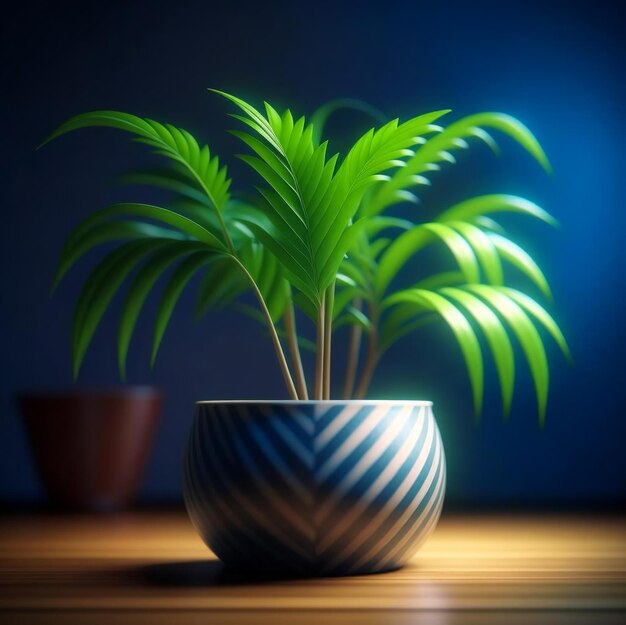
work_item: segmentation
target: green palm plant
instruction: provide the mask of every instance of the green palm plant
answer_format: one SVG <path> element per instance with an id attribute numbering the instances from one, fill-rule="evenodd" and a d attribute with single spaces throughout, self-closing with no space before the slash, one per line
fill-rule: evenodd
<path id="1" fill-rule="evenodd" d="M 498 149 L 487 129 L 504 132 L 518 142 L 547 170 L 549 161 L 531 132 L 514 118 L 496 113 L 475 114 L 444 127 L 436 124 L 449 110 L 435 111 L 402 122 L 392 119 L 363 134 L 343 157 L 328 154 L 328 142 L 321 139 L 327 119 L 337 108 L 348 107 L 379 116 L 371 107 L 349 100 L 330 103 L 317 111 L 309 122 L 265 103 L 263 112 L 231 94 L 214 91 L 235 106 L 242 129 L 233 132 L 249 150 L 239 157 L 255 171 L 262 183 L 252 197 L 231 194 L 231 181 L 219 158 L 184 129 L 119 112 L 99 111 L 79 115 L 62 124 L 47 141 L 78 128 L 101 126 L 123 130 L 164 158 L 165 169 L 132 172 L 125 177 L 128 181 L 167 189 L 173 194 L 167 206 L 124 202 L 94 212 L 71 233 L 62 250 L 54 287 L 86 252 L 104 243 L 118 243 L 95 267 L 76 303 L 72 333 L 73 366 L 76 377 L 101 318 L 121 285 L 130 280 L 118 328 L 118 358 L 123 377 L 129 345 L 146 298 L 161 277 L 168 273 L 156 314 L 152 354 L 153 364 L 177 300 L 195 275 L 199 273 L 196 314 L 200 316 L 218 306 L 237 305 L 239 294 L 252 291 L 259 308 L 242 308 L 267 326 L 289 395 L 294 399 L 307 399 L 310 393 L 300 352 L 303 346 L 315 351 L 314 399 L 330 399 L 333 333 L 346 324 L 350 329 L 344 396 L 365 396 L 378 362 L 393 342 L 440 318 L 449 325 L 467 364 L 477 414 L 480 410 L 483 392 L 483 357 L 478 335 L 482 334 L 493 356 L 500 382 L 505 413 L 511 405 L 515 373 L 510 331 L 520 344 L 534 379 L 540 417 L 544 417 L 548 388 L 548 365 L 542 338 L 536 326 L 544 327 L 567 355 L 568 347 L 555 321 L 539 303 L 526 294 L 505 285 L 503 264 L 510 264 L 523 272 L 549 301 L 551 296 L 545 277 L 531 257 L 511 240 L 491 215 L 498 212 L 516 212 L 555 224 L 546 211 L 522 197 L 489 195 L 469 199 L 441 213 L 435 221 L 400 218 L 393 212 L 397 205 L 417 202 L 416 187 L 430 182 L 426 175 L 455 160 L 452 152 L 468 147 L 473 138 Z M 453 271 L 440 271 L 407 283 L 404 268 L 429 245 L 444 245 L 456 265 Z M 315 330 L 315 343 L 309 342 L 296 327 L 298 311 L 311 319 Z M 361 358 L 361 342 L 367 340 L 366 356 Z"/>

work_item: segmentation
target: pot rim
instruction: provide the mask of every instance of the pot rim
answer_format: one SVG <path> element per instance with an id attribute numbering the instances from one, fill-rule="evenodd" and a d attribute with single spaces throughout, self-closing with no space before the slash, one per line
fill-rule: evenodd
<path id="1" fill-rule="evenodd" d="M 73 388 L 67 387 L 52 388 L 46 389 L 45 387 L 22 390 L 16 393 L 17 398 L 21 400 L 83 400 L 117 398 L 130 398 L 161 397 L 165 394 L 162 389 L 156 386 L 144 385 L 121 385 L 119 386 L 89 386 Z"/>
<path id="2" fill-rule="evenodd" d="M 270 400 L 266 399 L 256 400 L 231 400 L 203 400 L 195 401 L 196 405 L 221 405 L 226 404 L 230 405 L 241 404 L 274 405 L 287 405 L 291 406 L 300 405 L 359 405 L 364 406 L 385 404 L 388 405 L 409 405 L 423 407 L 428 406 L 432 406 L 433 402 L 429 400 L 394 400 L 382 399 L 378 400 L 374 399 L 326 400 Z"/>

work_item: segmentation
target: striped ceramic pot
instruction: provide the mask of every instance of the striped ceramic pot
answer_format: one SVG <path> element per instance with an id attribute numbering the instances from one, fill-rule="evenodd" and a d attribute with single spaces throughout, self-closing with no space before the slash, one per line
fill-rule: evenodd
<path id="1" fill-rule="evenodd" d="M 226 565 L 239 568 L 274 569 L 293 573 L 326 575 L 380 572 L 402 566 L 433 531 L 441 512 L 445 488 L 445 456 L 430 402 L 405 401 L 313 401 L 245 402 L 198 402 L 188 444 L 184 470 L 184 497 L 191 520 L 204 541 Z"/>

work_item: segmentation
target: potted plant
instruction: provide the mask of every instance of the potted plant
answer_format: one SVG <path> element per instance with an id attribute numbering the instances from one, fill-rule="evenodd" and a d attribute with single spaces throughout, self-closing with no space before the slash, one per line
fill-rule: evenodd
<path id="1" fill-rule="evenodd" d="M 511 406 L 515 373 L 511 335 L 519 342 L 534 381 L 540 420 L 544 419 L 548 390 L 548 365 L 539 326 L 567 353 L 566 341 L 551 315 L 531 296 L 506 286 L 504 264 L 521 271 L 548 300 L 551 294 L 543 273 L 529 255 L 510 239 L 493 215 L 512 211 L 553 225 L 554 219 L 539 206 L 521 197 L 498 194 L 475 196 L 424 222 L 417 209 L 402 217 L 395 208 L 418 201 L 414 192 L 474 139 L 496 148 L 491 129 L 511 136 L 548 171 L 549 163 L 534 135 L 516 119 L 499 113 L 478 113 L 441 127 L 445 109 L 403 121 L 392 120 L 368 131 L 343 156 L 327 154 L 328 143 L 321 139 L 325 122 L 335 105 L 324 106 L 308 121 L 266 104 L 263 112 L 231 94 L 215 91 L 236 107 L 240 129 L 233 132 L 249 150 L 239 157 L 257 173 L 262 184 L 252 199 L 231 192 L 231 180 L 217 156 L 183 129 L 120 112 L 98 111 L 76 116 L 59 127 L 50 138 L 84 127 L 103 126 L 125 130 L 165 159 L 166 169 L 134 173 L 130 180 L 168 189 L 173 195 L 167 207 L 125 202 L 96 211 L 76 228 L 64 245 L 55 284 L 86 251 L 106 242 L 120 243 L 96 267 L 77 301 L 72 338 L 74 370 L 77 374 L 99 321 L 120 286 L 134 272 L 123 307 L 118 338 L 119 367 L 123 376 L 129 343 L 146 297 L 163 273 L 175 266 L 163 289 L 154 324 L 153 363 L 178 298 L 196 274 L 200 274 L 196 311 L 201 315 L 217 305 L 235 302 L 240 294 L 251 290 L 259 306 L 252 314 L 265 323 L 290 400 L 198 402 L 185 461 L 184 496 L 191 519 L 208 545 L 227 565 L 275 568 L 297 572 L 347 573 L 379 571 L 401 566 L 434 528 L 441 510 L 445 485 L 444 452 L 429 402 L 364 400 L 377 364 L 391 345 L 410 333 L 441 320 L 449 326 L 467 366 L 476 414 L 480 412 L 483 392 L 483 355 L 478 336 L 483 337 L 496 365 L 505 414 Z M 419 274 L 404 269 L 429 246 L 444 246 L 455 268 Z M 348 363 L 342 384 L 331 372 L 334 331 L 349 325 Z M 315 329 L 315 372 L 308 376 L 299 353 L 306 340 L 296 327 L 300 324 L 307 319 Z"/>

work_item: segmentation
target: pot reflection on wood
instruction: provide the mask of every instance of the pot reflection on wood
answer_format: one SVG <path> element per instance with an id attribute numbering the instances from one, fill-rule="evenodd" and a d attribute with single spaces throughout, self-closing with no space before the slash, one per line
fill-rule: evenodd
<path id="1" fill-rule="evenodd" d="M 41 481 L 52 503 L 73 509 L 97 511 L 112 511 L 123 507 L 131 501 L 137 491 L 152 445 L 161 410 L 163 397 L 159 390 L 148 387 L 132 387 L 106 391 L 73 391 L 65 393 L 26 393 L 19 398 Z"/>

